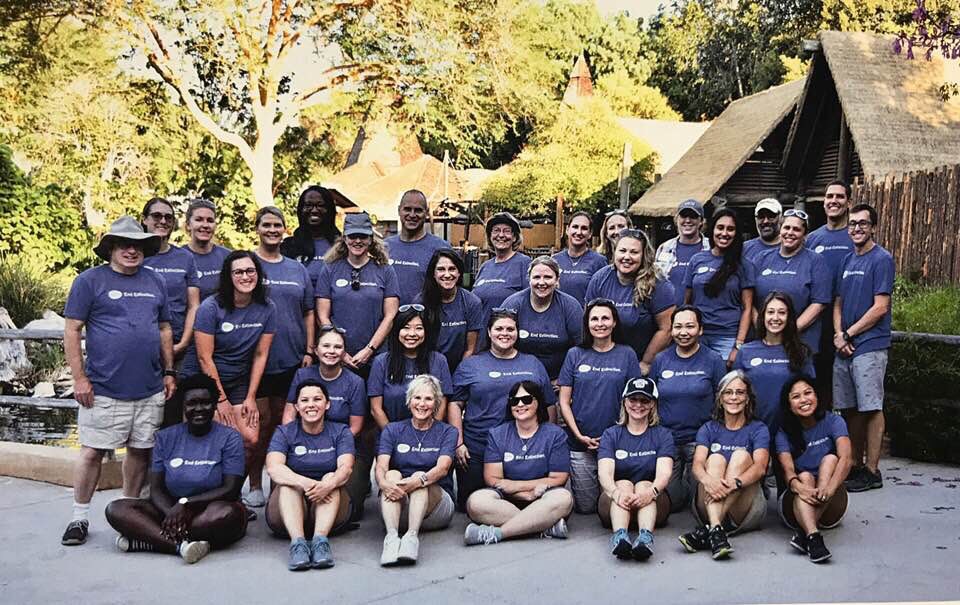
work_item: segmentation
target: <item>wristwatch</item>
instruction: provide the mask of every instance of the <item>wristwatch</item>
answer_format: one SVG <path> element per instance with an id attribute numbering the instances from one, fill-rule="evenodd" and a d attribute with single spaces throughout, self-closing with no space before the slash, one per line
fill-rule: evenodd
<path id="1" fill-rule="evenodd" d="M 428 480 L 426 473 L 424 473 L 420 475 L 419 476 L 420 481 L 423 486 L 427 486 Z"/>
<path id="2" fill-rule="evenodd" d="M 737 351 L 740 351 L 741 350 L 744 343 L 742 342 L 736 341 L 734 347 Z"/>
<path id="3" fill-rule="evenodd" d="M 182 497 L 178 499 L 178 504 L 185 505 L 189 504 L 188 503 L 188 498 L 186 497 Z"/>
<path id="4" fill-rule="evenodd" d="M 734 479 L 737 491 L 741 489 L 743 484 L 742 483 L 741 479 L 738 477 Z"/>
<path id="5" fill-rule="evenodd" d="M 853 339 L 845 329 L 842 333 L 842 338 L 843 336 L 844 341 L 849 342 Z"/>
<path id="6" fill-rule="evenodd" d="M 176 370 L 172 369 L 166 369 L 164 370 L 163 371 L 163 376 L 166 377 L 172 377 L 176 378 L 178 374 Z"/>
<path id="7" fill-rule="evenodd" d="M 652 489 L 655 498 L 658 498 L 660 494 L 660 490 L 655 486 L 653 486 Z"/>

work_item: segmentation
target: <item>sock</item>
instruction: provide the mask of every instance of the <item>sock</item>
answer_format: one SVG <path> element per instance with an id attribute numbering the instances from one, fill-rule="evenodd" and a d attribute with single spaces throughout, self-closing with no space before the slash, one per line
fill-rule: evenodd
<path id="1" fill-rule="evenodd" d="M 394 529 L 389 529 L 386 531 L 386 535 L 389 536 L 397 537 L 398 535 L 398 531 L 395 527 Z"/>
<path id="2" fill-rule="evenodd" d="M 90 503 L 82 504 L 74 501 L 72 511 L 72 521 L 88 521 L 90 507 Z"/>
<path id="3" fill-rule="evenodd" d="M 325 535 L 314 535 L 313 540 L 314 541 L 327 542 L 328 540 L 327 536 Z"/>
<path id="4" fill-rule="evenodd" d="M 412 529 L 408 529 L 408 530 L 405 535 L 416 537 L 418 536 L 418 530 Z"/>
<path id="5" fill-rule="evenodd" d="M 494 532 L 498 541 L 502 541 L 503 540 L 503 536 L 502 531 L 499 527 L 494 527 Z"/>

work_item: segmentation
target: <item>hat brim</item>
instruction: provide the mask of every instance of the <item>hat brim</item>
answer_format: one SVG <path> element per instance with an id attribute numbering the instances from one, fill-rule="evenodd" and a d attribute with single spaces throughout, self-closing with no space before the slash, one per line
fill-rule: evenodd
<path id="1" fill-rule="evenodd" d="M 372 228 L 355 227 L 353 228 L 348 228 L 344 229 L 344 236 L 355 235 L 359 234 L 364 235 L 373 236 L 374 232 Z"/>
<path id="2" fill-rule="evenodd" d="M 519 234 L 521 229 L 519 222 L 507 216 L 500 215 L 492 218 L 487 221 L 485 228 L 488 237 L 489 237 L 494 226 L 504 224 L 509 225 L 515 234 Z"/>
<path id="3" fill-rule="evenodd" d="M 160 247 L 160 236 L 149 233 L 138 234 L 134 233 L 126 235 L 107 234 L 103 236 L 97 246 L 93 248 L 94 253 L 103 260 L 109 262 L 111 254 L 111 249 L 114 241 L 119 240 L 134 241 L 142 244 L 145 257 L 156 255 L 159 251 Z"/>

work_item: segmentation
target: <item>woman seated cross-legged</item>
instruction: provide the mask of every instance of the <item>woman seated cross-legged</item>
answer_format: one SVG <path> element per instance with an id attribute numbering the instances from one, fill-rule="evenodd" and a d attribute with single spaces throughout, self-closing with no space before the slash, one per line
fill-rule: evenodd
<path id="1" fill-rule="evenodd" d="M 275 432 L 268 449 L 266 464 L 272 487 L 266 510 L 267 524 L 276 535 L 291 538 L 288 569 L 296 571 L 312 568 L 330 568 L 334 563 L 328 536 L 345 529 L 349 521 L 350 500 L 345 489 L 353 468 L 355 448 L 353 436 L 347 425 L 324 420 L 330 401 L 326 387 L 321 381 L 308 380 L 299 384 L 295 405 L 299 418 L 278 428 Z M 305 536 L 311 532 L 312 540 L 308 543 Z"/>
<path id="2" fill-rule="evenodd" d="M 523 381 L 512 385 L 507 398 L 507 421 L 489 432 L 484 459 L 483 478 L 487 487 L 474 492 L 467 501 L 467 512 L 472 521 L 465 530 L 464 541 L 466 545 L 489 544 L 504 540 L 539 533 L 544 537 L 567 538 L 566 518 L 572 510 L 573 500 L 571 493 L 564 487 L 569 476 L 570 464 L 566 433 L 558 426 L 549 422 L 543 391 L 537 382 Z"/>
<path id="3" fill-rule="evenodd" d="M 778 459 L 783 470 L 787 489 L 780 497 L 780 515 L 785 524 L 796 531 L 789 545 L 808 556 L 813 563 L 826 562 L 832 555 L 825 546 L 819 528 L 828 529 L 838 526 L 846 511 L 848 502 L 844 482 L 852 465 L 852 451 L 846 425 L 842 417 L 831 413 L 828 407 L 819 404 L 813 379 L 808 376 L 799 376 L 788 381 L 784 388 L 781 401 L 783 424 L 775 439 Z"/>
<path id="4" fill-rule="evenodd" d="M 726 374 L 719 382 L 714 418 L 703 425 L 697 433 L 696 446 L 692 467 L 693 476 L 699 484 L 692 508 L 694 516 L 698 523 L 696 529 L 680 536 L 680 540 L 687 552 L 711 549 L 713 560 L 726 559 L 733 550 L 727 536 L 759 528 L 766 514 L 766 500 L 760 484 L 765 474 L 769 460 L 769 431 L 764 423 L 754 419 L 756 411 L 756 398 L 750 382 L 741 371 L 735 370 Z"/>
<path id="5" fill-rule="evenodd" d="M 598 454 L 598 479 L 603 490 L 598 503 L 598 512 L 604 525 L 612 528 L 614 532 L 610 540 L 612 554 L 622 559 L 647 560 L 653 553 L 653 529 L 666 521 L 672 507 L 666 488 L 673 473 L 675 450 L 673 436 L 669 430 L 659 425 L 659 417 L 657 412 L 658 390 L 655 382 L 648 378 L 635 378 L 628 381 L 623 390 L 619 423 L 605 430 L 601 437 Z M 634 514 L 638 525 L 639 536 L 631 543 L 628 530 Z"/>
<path id="6" fill-rule="evenodd" d="M 453 427 L 434 418 L 442 404 L 443 396 L 440 381 L 432 375 L 419 375 L 411 380 L 406 390 L 406 402 L 412 418 L 389 423 L 382 431 L 379 442 L 376 475 L 381 494 L 381 510 L 386 530 L 380 565 L 413 564 L 417 562 L 419 547 L 419 530 L 441 530 L 449 525 L 454 511 L 452 480 L 450 475 L 459 432 Z M 405 527 L 406 531 L 401 538 L 398 531 Z"/>
<path id="7" fill-rule="evenodd" d="M 212 549 L 224 547 L 244 537 L 247 522 L 245 510 L 238 500 L 244 477 L 244 451 L 241 436 L 235 429 L 213 422 L 219 391 L 215 380 L 203 374 L 194 374 L 182 380 L 175 395 L 177 409 L 182 405 L 185 421 L 157 432 L 150 472 L 150 496 L 149 500 L 128 498 L 112 501 L 105 510 L 107 520 L 120 534 L 116 540 L 117 549 L 126 552 L 149 551 L 180 555 L 187 563 L 195 563 Z"/>

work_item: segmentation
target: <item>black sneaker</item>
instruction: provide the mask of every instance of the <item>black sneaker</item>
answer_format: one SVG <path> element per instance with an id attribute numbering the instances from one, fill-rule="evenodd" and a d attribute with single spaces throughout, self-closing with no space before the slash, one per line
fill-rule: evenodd
<path id="1" fill-rule="evenodd" d="M 849 491 L 849 486 L 859 481 L 861 476 L 866 469 L 866 467 L 862 465 L 857 465 L 852 467 L 847 477 L 844 482 L 845 486 Z"/>
<path id="2" fill-rule="evenodd" d="M 684 547 L 687 552 L 692 553 L 710 548 L 710 536 L 708 527 L 705 524 L 696 528 L 692 531 L 681 535 L 678 539 Z"/>
<path id="3" fill-rule="evenodd" d="M 89 522 L 86 520 L 74 520 L 69 523 L 61 539 L 61 544 L 67 546 L 73 546 L 85 544 L 88 534 Z"/>
<path id="4" fill-rule="evenodd" d="M 812 563 L 821 563 L 827 561 L 832 556 L 829 550 L 825 547 L 821 532 L 815 532 L 806 537 L 807 547 L 807 552 Z"/>
<path id="5" fill-rule="evenodd" d="M 793 535 L 789 542 L 790 546 L 798 551 L 803 554 L 808 554 L 807 543 L 807 539 L 804 533 L 798 530 Z"/>
<path id="6" fill-rule="evenodd" d="M 882 475 L 879 469 L 874 473 L 864 468 L 859 475 L 852 480 L 848 480 L 844 483 L 848 492 L 861 492 L 883 487 Z"/>
<path id="7" fill-rule="evenodd" d="M 719 524 L 710 530 L 709 535 L 709 540 L 713 559 L 718 560 L 727 558 L 734 550 L 728 541 L 726 533 Z"/>

